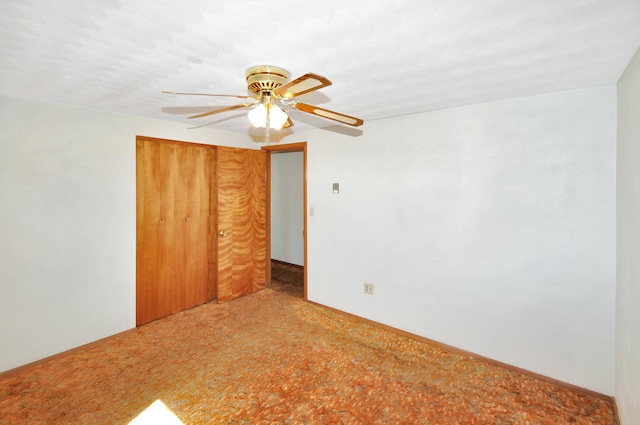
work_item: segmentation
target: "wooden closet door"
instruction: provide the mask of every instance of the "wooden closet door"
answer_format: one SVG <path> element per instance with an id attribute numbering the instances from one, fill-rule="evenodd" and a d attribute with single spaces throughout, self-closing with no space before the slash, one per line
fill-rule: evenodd
<path id="1" fill-rule="evenodd" d="M 215 297 L 215 274 L 210 268 L 215 262 L 210 235 L 211 220 L 215 218 L 215 200 L 211 199 L 213 173 L 215 165 L 215 151 L 210 147 L 138 137 L 136 146 L 137 150 L 137 277 L 136 289 L 137 325 L 142 324 L 206 302 Z"/>
<path id="2" fill-rule="evenodd" d="M 266 288 L 267 255 L 266 224 L 267 211 L 266 206 L 266 151 L 216 147 L 217 157 L 218 239 L 218 274 L 217 278 L 218 288 L 218 302 L 224 302 Z"/>

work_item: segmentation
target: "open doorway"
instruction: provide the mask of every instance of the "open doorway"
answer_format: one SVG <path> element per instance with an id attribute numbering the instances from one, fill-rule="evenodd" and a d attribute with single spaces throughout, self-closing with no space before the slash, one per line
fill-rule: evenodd
<path id="1" fill-rule="evenodd" d="M 270 288 L 307 300 L 306 274 L 307 269 L 306 208 L 306 143 L 292 144 L 262 147 L 267 151 L 267 167 L 268 231 L 267 242 L 270 261 L 268 267 L 267 281 Z"/>

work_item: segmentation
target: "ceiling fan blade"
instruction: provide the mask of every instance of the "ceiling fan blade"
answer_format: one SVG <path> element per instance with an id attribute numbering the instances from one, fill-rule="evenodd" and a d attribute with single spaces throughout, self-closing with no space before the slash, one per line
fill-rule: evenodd
<path id="1" fill-rule="evenodd" d="M 250 96 L 237 95 L 215 94 L 204 93 L 184 92 L 163 91 L 161 92 L 167 94 L 188 95 L 204 96 L 221 97 L 227 97 L 243 99 L 255 99 L 254 97 Z"/>
<path id="2" fill-rule="evenodd" d="M 294 80 L 275 89 L 274 93 L 279 96 L 288 99 L 331 85 L 331 81 L 322 76 L 312 73 L 308 73 Z"/>
<path id="3" fill-rule="evenodd" d="M 212 111 L 188 117 L 190 119 L 203 117 L 223 112 L 225 112 L 233 110 L 251 106 L 255 104 L 255 102 L 250 103 L 240 104 L 224 108 L 219 109 Z"/>
<path id="4" fill-rule="evenodd" d="M 365 122 L 361 119 L 336 112 L 322 108 L 316 106 L 298 102 L 293 102 L 290 106 L 298 110 L 336 121 L 356 127 L 361 125 Z"/>
<path id="5" fill-rule="evenodd" d="M 292 127 L 294 125 L 293 121 L 289 118 L 288 118 L 284 125 L 283 124 L 282 129 Z"/>

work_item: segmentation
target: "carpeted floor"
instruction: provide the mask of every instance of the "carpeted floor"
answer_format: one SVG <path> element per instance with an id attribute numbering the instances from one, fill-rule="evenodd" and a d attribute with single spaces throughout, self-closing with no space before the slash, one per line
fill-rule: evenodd
<path id="1" fill-rule="evenodd" d="M 211 303 L 151 323 L 98 344 L 9 375 L 0 381 L 0 424 L 127 424 L 158 399 L 185 424 L 576 424 L 615 424 L 612 406 L 604 400 L 589 397 L 465 357 L 389 332 L 274 290 L 266 290 L 220 305 Z"/>

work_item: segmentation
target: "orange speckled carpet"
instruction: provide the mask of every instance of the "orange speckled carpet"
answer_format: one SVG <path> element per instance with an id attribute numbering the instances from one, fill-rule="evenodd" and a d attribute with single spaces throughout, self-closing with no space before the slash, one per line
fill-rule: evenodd
<path id="1" fill-rule="evenodd" d="M 225 304 L 207 304 L 146 325 L 103 342 L 11 374 L 0 381 L 0 424 L 127 424 L 158 399 L 184 424 L 573 424 L 615 424 L 612 406 L 606 401 L 577 394 L 571 391 L 379 329 L 281 292 L 267 289 Z"/>

